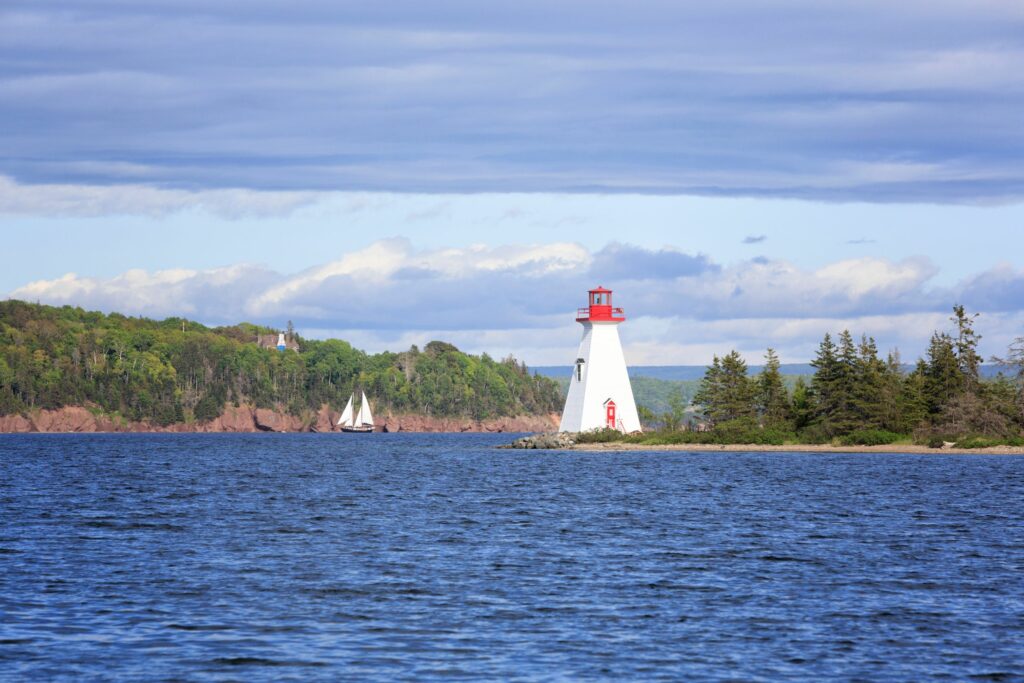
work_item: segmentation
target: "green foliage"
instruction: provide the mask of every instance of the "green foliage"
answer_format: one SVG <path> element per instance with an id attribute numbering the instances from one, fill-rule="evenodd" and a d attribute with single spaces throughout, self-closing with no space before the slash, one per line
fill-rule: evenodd
<path id="1" fill-rule="evenodd" d="M 721 424 L 711 431 L 674 431 L 664 430 L 622 437 L 624 442 L 646 445 L 708 444 L 717 445 L 743 444 L 756 445 L 783 445 L 788 442 L 794 441 L 796 437 L 793 433 L 775 429 L 760 428 L 748 419 Z"/>
<path id="2" fill-rule="evenodd" d="M 871 446 L 891 444 L 908 438 L 907 436 L 884 430 L 876 429 L 861 429 L 846 435 L 840 439 L 840 443 L 844 445 L 856 445 Z"/>
<path id="3" fill-rule="evenodd" d="M 955 323 L 957 332 L 955 342 L 956 358 L 961 375 L 968 388 L 975 388 L 979 381 L 979 369 L 982 359 L 977 353 L 977 347 L 981 337 L 973 330 L 973 323 L 980 314 L 967 315 L 963 305 L 958 304 L 953 307 L 954 316 L 950 320 Z"/>
<path id="4" fill-rule="evenodd" d="M 422 353 L 414 347 L 407 352 L 368 355 L 339 340 L 316 341 L 298 339 L 300 352 L 282 352 L 257 347 L 256 336 L 273 330 L 245 323 L 213 329 L 177 318 L 160 321 L 91 312 L 71 307 L 58 308 L 7 300 L 0 303 L 0 414 L 68 405 L 88 405 L 135 420 L 147 419 L 161 425 L 192 419 L 207 421 L 218 417 L 226 403 L 250 402 L 260 407 L 281 407 L 297 415 L 326 403 L 340 408 L 355 389 L 363 389 L 372 397 L 378 413 L 391 411 L 480 418 L 554 412 L 562 407 L 556 382 L 530 374 L 526 367 L 511 357 L 501 361 L 464 354 L 447 342 L 430 342 Z"/>
<path id="5" fill-rule="evenodd" d="M 791 426 L 792 405 L 780 371 L 780 362 L 773 349 L 769 348 L 766 353 L 764 366 L 756 381 L 756 392 L 757 412 L 764 426 L 774 429 L 784 429 Z"/>
<path id="6" fill-rule="evenodd" d="M 968 436 L 956 441 L 954 448 L 971 449 L 977 449 L 1003 446 L 1024 447 L 1024 438 L 1017 436 L 997 438 L 980 436 Z"/>
<path id="7" fill-rule="evenodd" d="M 661 424 L 666 431 L 677 431 L 683 426 L 686 415 L 686 405 L 681 395 L 677 393 L 670 396 L 668 402 L 668 409 L 661 417 Z"/>
<path id="8" fill-rule="evenodd" d="M 737 351 L 733 350 L 721 359 L 715 355 L 712 365 L 708 367 L 699 389 L 693 400 L 702 410 L 707 420 L 713 425 L 753 417 L 756 411 L 755 402 L 755 385 L 747 375 L 747 366 Z"/>
<path id="9" fill-rule="evenodd" d="M 624 437 L 623 433 L 617 430 L 608 427 L 598 430 L 593 430 L 579 433 L 575 439 L 577 443 L 604 443 L 619 442 L 623 441 Z"/>
<path id="10" fill-rule="evenodd" d="M 964 381 L 955 352 L 953 339 L 947 333 L 934 332 L 927 353 L 927 360 L 924 366 L 924 395 L 929 415 L 937 415 L 964 389 Z"/>
<path id="11" fill-rule="evenodd" d="M 913 433 L 919 443 L 934 438 L 954 441 L 958 435 L 971 434 L 990 439 L 1017 439 L 1024 424 L 1024 337 L 1014 342 L 1007 360 L 998 361 L 1013 369 L 1013 377 L 981 382 L 977 346 L 980 337 L 972 328 L 977 315 L 968 315 L 962 306 L 954 306 L 955 335 L 936 331 L 925 356 L 910 374 L 904 374 L 898 352 L 892 352 L 884 362 L 879 356 L 875 340 L 863 334 L 857 344 L 848 329 L 839 334 L 837 343 L 826 333 L 811 364 L 816 369 L 809 386 L 799 377 L 788 392 L 773 350 L 768 350 L 763 371 L 751 381 L 746 375 L 746 365 L 735 351 L 709 365 L 693 401 L 711 426 L 710 432 L 668 437 L 660 432 L 656 439 L 692 443 L 768 443 L 791 437 L 808 444 L 838 443 L 864 445 L 889 444 Z M 678 424 L 666 414 L 660 424 L 669 431 Z"/>

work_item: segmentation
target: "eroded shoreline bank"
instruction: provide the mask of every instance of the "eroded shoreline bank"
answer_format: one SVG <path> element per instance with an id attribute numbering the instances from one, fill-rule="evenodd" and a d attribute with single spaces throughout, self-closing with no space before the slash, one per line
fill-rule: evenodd
<path id="1" fill-rule="evenodd" d="M 340 413 L 325 406 L 318 411 L 296 416 L 281 410 L 265 409 L 243 404 L 238 406 L 226 406 L 220 417 L 204 422 L 176 423 L 164 426 L 142 421 L 131 421 L 95 412 L 81 406 L 70 406 L 53 410 L 38 410 L 25 415 L 0 415 L 0 434 L 5 433 L 251 433 L 266 432 L 283 433 L 336 432 Z M 386 414 L 378 417 L 377 432 L 514 433 L 543 431 L 558 427 L 557 415 L 525 415 L 477 420 L 459 417 L 437 417 L 413 414 Z"/>

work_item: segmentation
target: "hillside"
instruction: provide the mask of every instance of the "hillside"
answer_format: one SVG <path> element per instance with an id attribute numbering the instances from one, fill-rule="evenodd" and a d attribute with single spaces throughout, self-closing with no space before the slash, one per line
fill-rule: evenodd
<path id="1" fill-rule="evenodd" d="M 0 416 L 68 406 L 86 406 L 103 413 L 161 426 L 216 420 L 231 406 L 248 405 L 291 415 L 307 414 L 325 407 L 341 408 L 354 389 L 361 388 L 372 398 L 377 415 L 397 414 L 480 420 L 521 415 L 544 415 L 561 410 L 561 395 L 554 380 L 531 374 L 525 366 L 511 358 L 497 361 L 486 355 L 471 356 L 446 343 L 437 341 L 399 353 L 367 354 L 340 340 L 306 340 L 296 336 L 298 352 L 260 348 L 257 337 L 274 331 L 246 323 L 213 329 L 178 317 L 160 321 L 65 307 L 59 308 L 11 300 L 0 302 Z"/>
<path id="2" fill-rule="evenodd" d="M 631 379 L 644 378 L 670 382 L 699 382 L 704 376 L 708 366 L 702 365 L 680 365 L 676 366 L 629 366 L 628 372 Z M 779 372 L 784 376 L 793 378 L 802 377 L 808 379 L 815 374 L 815 369 L 810 363 L 779 364 Z M 531 369 L 538 374 L 556 379 L 569 378 L 573 370 L 571 365 L 564 366 L 536 366 Z M 985 378 L 996 378 L 1000 372 L 1007 372 L 1007 368 L 994 363 L 985 363 L 979 367 L 980 375 Z M 764 369 L 764 365 L 749 365 L 748 370 L 753 374 L 759 373 Z M 915 366 L 911 364 L 902 364 L 901 369 L 906 373 L 912 372 Z"/>

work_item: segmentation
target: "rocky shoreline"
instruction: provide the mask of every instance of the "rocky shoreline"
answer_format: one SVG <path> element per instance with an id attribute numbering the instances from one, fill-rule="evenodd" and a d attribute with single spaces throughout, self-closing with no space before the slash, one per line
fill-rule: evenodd
<path id="1" fill-rule="evenodd" d="M 976 449 L 955 448 L 950 442 L 941 448 L 904 444 L 873 446 L 843 446 L 794 444 L 790 445 L 714 444 L 693 444 L 651 445 L 617 442 L 591 443 L 576 443 L 577 434 L 569 433 L 548 432 L 522 437 L 500 448 L 514 449 L 575 450 L 593 452 L 617 452 L 634 451 L 657 452 L 786 452 L 817 453 L 844 453 L 931 454 L 994 455 L 1024 455 L 1024 448 L 1011 446 L 999 446 Z"/>
<path id="2" fill-rule="evenodd" d="M 163 426 L 143 421 L 129 421 L 80 406 L 70 406 L 54 410 L 37 410 L 25 415 L 20 414 L 0 416 L 0 433 L 248 433 L 267 432 L 288 433 L 340 431 L 336 426 L 341 413 L 326 406 L 298 417 L 282 411 L 245 405 L 228 405 L 219 417 L 207 422 L 179 423 Z M 463 432 L 504 433 L 545 431 L 558 427 L 558 415 L 527 415 L 478 420 L 468 418 L 436 417 L 412 414 L 387 414 L 378 418 L 377 432 Z"/>

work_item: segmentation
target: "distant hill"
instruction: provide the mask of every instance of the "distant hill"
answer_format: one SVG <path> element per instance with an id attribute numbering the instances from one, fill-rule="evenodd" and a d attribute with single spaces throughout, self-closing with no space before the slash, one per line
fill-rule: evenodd
<path id="1" fill-rule="evenodd" d="M 701 380 L 706 372 L 706 366 L 700 365 L 681 365 L 679 366 L 632 366 L 628 368 L 629 376 L 633 378 L 647 378 L 673 382 Z M 557 379 L 570 377 L 572 370 L 572 366 L 537 366 L 530 369 L 541 375 Z M 813 374 L 814 368 L 808 364 L 787 364 L 781 366 L 781 372 L 786 375 L 801 376 L 808 376 Z M 755 374 L 761 371 L 762 366 L 749 366 L 750 373 Z"/>
<path id="2" fill-rule="evenodd" d="M 674 394 L 679 395 L 685 404 L 689 404 L 697 390 L 706 370 L 706 366 L 637 366 L 628 368 L 636 403 L 651 410 L 656 414 L 661 414 L 669 410 L 669 399 Z M 567 393 L 572 370 L 572 366 L 539 366 L 530 369 L 543 376 L 556 380 L 564 397 Z M 784 377 L 784 383 L 791 390 L 798 376 L 809 380 L 815 369 L 809 364 L 783 364 L 780 369 Z M 995 377 L 1001 368 L 994 365 L 983 365 L 981 375 L 987 378 Z M 749 366 L 750 374 L 755 375 L 761 372 L 763 366 Z M 904 365 L 904 372 L 911 372 L 914 366 Z"/>
<path id="3" fill-rule="evenodd" d="M 556 381 L 536 375 L 511 357 L 501 360 L 467 354 L 442 341 L 431 341 L 421 350 L 415 347 L 400 353 L 367 354 L 340 340 L 305 340 L 295 334 L 292 350 L 267 349 L 267 344 L 276 344 L 276 331 L 248 324 L 211 328 L 178 317 L 160 321 L 10 300 L 0 302 L 0 416 L 80 406 L 162 426 L 214 420 L 230 407 L 242 404 L 300 415 L 329 406 L 340 409 L 354 391 L 364 390 L 373 400 L 378 417 L 391 413 L 444 417 L 464 417 L 479 420 L 526 415 L 547 415 L 563 408 Z"/>
<path id="4" fill-rule="evenodd" d="M 680 365 L 676 366 L 632 366 L 627 369 L 631 378 L 647 378 L 675 382 L 698 381 L 703 378 L 707 367 L 702 365 Z M 568 378 L 572 372 L 572 366 L 537 366 L 530 369 L 540 375 L 557 379 Z M 783 364 L 780 368 L 781 374 L 795 378 L 799 376 L 809 377 L 814 374 L 815 368 L 808 363 L 800 364 Z M 988 378 L 996 377 L 1002 368 L 993 364 L 986 364 L 981 366 L 981 376 Z M 748 367 L 750 375 L 759 374 L 764 366 L 752 365 Z M 904 372 L 911 372 L 915 366 L 908 364 L 903 364 Z"/>

